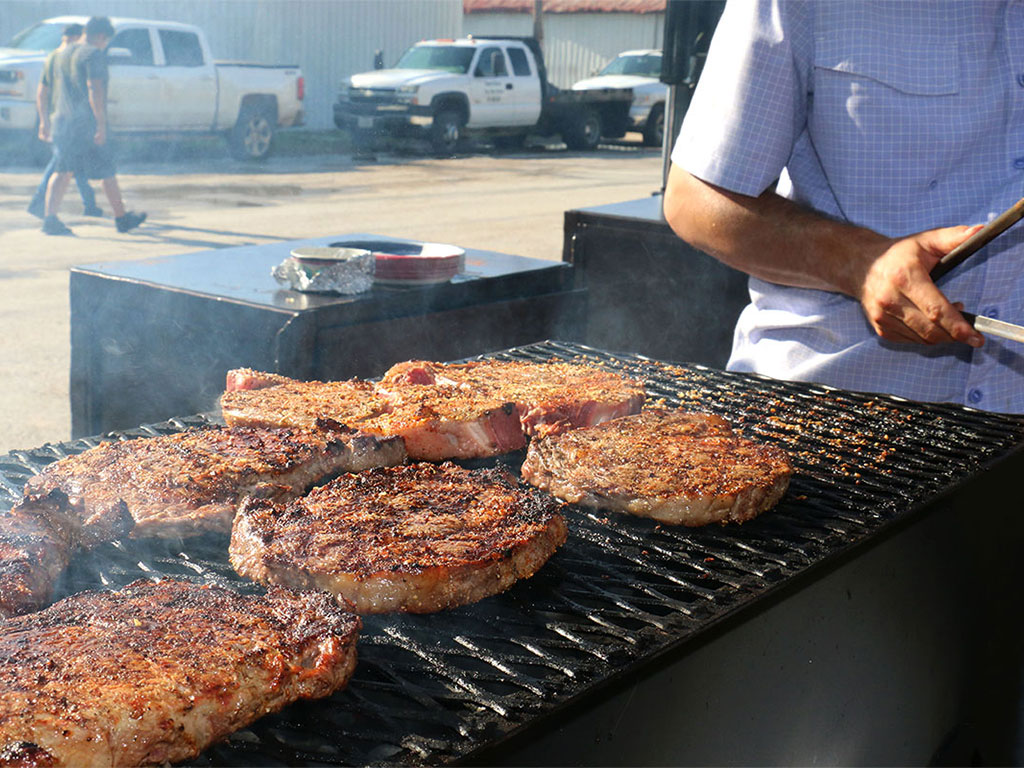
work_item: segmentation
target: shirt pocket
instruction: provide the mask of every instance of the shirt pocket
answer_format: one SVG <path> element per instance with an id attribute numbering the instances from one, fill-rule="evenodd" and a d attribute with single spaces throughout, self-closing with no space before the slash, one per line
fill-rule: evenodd
<path id="1" fill-rule="evenodd" d="M 828 83 L 830 87 L 851 87 L 854 81 L 873 83 L 909 96 L 951 96 L 960 92 L 960 68 L 956 40 L 906 29 L 895 28 L 869 35 L 852 34 L 848 31 L 833 30 L 816 38 L 814 56 L 815 92 L 822 83 Z"/>

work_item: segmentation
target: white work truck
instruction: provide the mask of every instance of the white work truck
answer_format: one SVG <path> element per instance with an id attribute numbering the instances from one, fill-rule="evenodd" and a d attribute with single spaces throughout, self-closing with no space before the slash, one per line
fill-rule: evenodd
<path id="1" fill-rule="evenodd" d="M 276 128 L 303 124 L 304 79 L 298 65 L 275 66 L 213 60 L 205 34 L 195 26 L 174 22 L 115 17 L 110 18 L 116 32 L 107 49 L 110 78 L 108 94 L 108 120 L 112 133 L 146 135 L 156 137 L 220 133 L 226 137 L 232 154 L 241 159 L 263 159 L 270 153 Z M 30 137 L 37 132 L 36 92 L 46 55 L 60 44 L 63 28 L 70 23 L 85 23 L 88 17 L 62 16 L 44 20 L 16 35 L 7 48 L 0 48 L 0 132 L 18 132 Z"/>
<path id="2" fill-rule="evenodd" d="M 627 50 L 616 57 L 596 75 L 573 84 L 573 90 L 602 90 L 610 87 L 630 89 L 634 95 L 629 115 L 631 128 L 641 132 L 645 144 L 651 146 L 661 146 L 663 141 L 665 110 L 669 87 L 660 81 L 662 62 L 662 51 L 653 49 Z"/>
<path id="3" fill-rule="evenodd" d="M 522 142 L 528 134 L 559 135 L 571 149 L 594 149 L 601 137 L 624 133 L 633 94 L 627 89 L 610 88 L 585 91 L 562 90 L 548 82 L 543 57 L 534 37 L 474 37 L 459 39 L 422 40 L 407 50 L 393 67 L 353 75 L 344 83 L 334 106 L 335 125 L 352 132 L 357 145 L 377 136 L 407 136 L 425 133 L 438 153 L 450 154 L 467 133 L 486 134 L 507 144 Z"/>

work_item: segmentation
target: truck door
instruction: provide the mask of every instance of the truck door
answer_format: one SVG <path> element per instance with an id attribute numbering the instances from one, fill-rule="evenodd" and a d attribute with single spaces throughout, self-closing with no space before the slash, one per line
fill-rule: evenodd
<path id="1" fill-rule="evenodd" d="M 109 72 L 108 99 L 108 120 L 112 129 L 118 131 L 140 131 L 151 130 L 165 124 L 160 105 L 161 98 L 159 76 L 159 69 L 156 65 L 151 30 L 147 28 L 122 28 L 113 37 L 107 49 Z"/>
<path id="2" fill-rule="evenodd" d="M 161 28 L 158 32 L 164 58 L 164 64 L 162 76 L 164 107 L 168 120 L 167 124 L 177 129 L 208 130 L 213 125 L 217 102 L 217 76 L 213 61 L 207 61 L 198 34 L 188 30 L 169 29 Z"/>
<path id="3" fill-rule="evenodd" d="M 535 64 L 525 47 L 509 46 L 506 51 L 511 65 L 511 81 L 512 87 L 507 94 L 509 102 L 509 117 L 516 122 L 509 122 L 510 125 L 519 125 L 530 126 L 536 124 L 540 117 L 542 106 L 542 91 L 540 77 Z"/>
<path id="4" fill-rule="evenodd" d="M 517 123 L 510 123 L 509 107 L 513 85 L 505 54 L 499 46 L 488 46 L 481 50 L 474 68 L 469 88 L 470 106 L 470 127 L 506 126 Z"/>

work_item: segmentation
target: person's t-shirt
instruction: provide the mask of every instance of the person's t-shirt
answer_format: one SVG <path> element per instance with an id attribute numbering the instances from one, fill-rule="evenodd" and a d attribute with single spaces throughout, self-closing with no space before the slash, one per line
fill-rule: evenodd
<path id="1" fill-rule="evenodd" d="M 88 85 L 89 80 L 99 81 L 106 85 L 109 79 L 106 55 L 104 51 L 86 43 L 81 43 L 70 46 L 62 51 L 55 52 L 50 69 L 50 74 L 55 118 L 92 114 L 89 102 Z"/>

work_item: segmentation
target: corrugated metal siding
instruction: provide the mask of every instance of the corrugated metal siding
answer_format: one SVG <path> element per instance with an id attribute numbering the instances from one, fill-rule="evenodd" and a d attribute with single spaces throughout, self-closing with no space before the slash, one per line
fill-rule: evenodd
<path id="1" fill-rule="evenodd" d="M 462 0 L 0 0 L 0 41 L 7 42 L 16 32 L 44 18 L 67 14 L 126 16 L 185 22 L 204 28 L 216 59 L 248 60 L 268 64 L 300 64 L 306 77 L 306 126 L 320 129 L 333 126 L 332 109 L 339 82 L 354 73 L 371 69 L 375 50 L 381 49 L 389 66 L 410 44 L 427 37 L 454 37 L 463 34 Z"/>
<path id="2" fill-rule="evenodd" d="M 662 48 L 664 32 L 664 14 L 638 14 L 612 13 L 582 14 L 544 14 L 542 18 L 543 30 L 543 49 L 551 82 L 560 87 L 566 88 L 601 68 L 622 51 L 640 48 Z M 528 13 L 491 13 L 475 12 L 466 16 L 463 22 L 464 34 L 490 34 L 531 35 L 533 30 L 533 19 Z"/>

